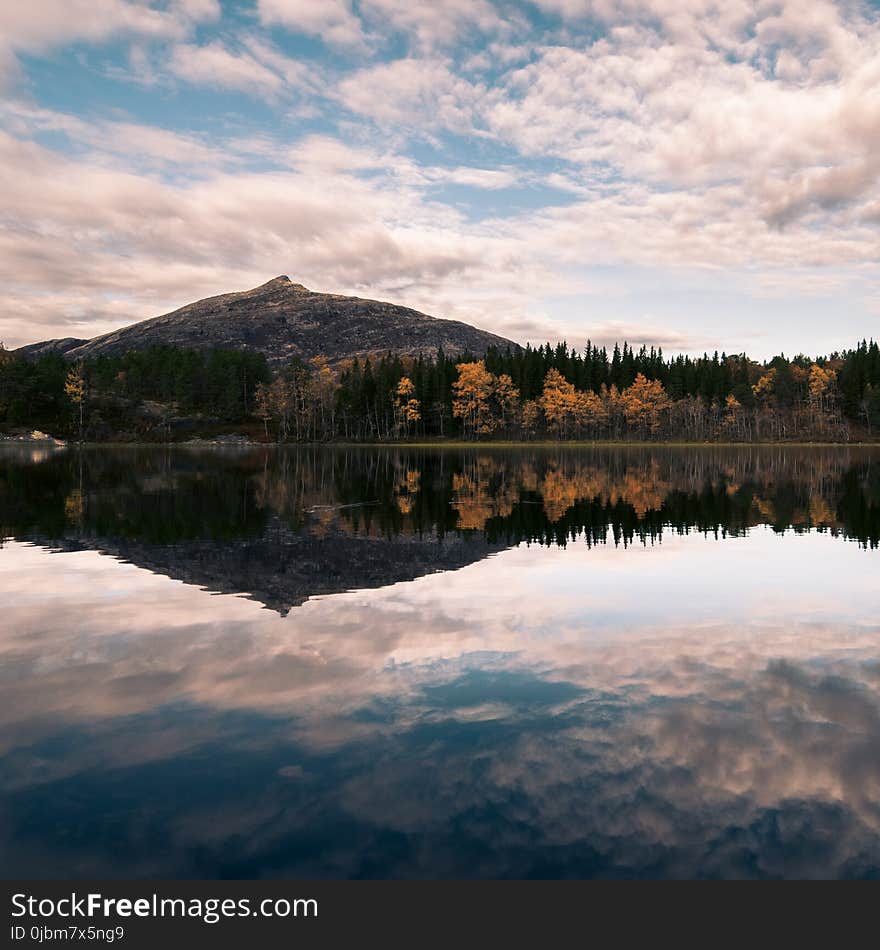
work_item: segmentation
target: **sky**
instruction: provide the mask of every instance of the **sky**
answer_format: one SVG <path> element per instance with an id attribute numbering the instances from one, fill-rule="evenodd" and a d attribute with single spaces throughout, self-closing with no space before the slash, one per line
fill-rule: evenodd
<path id="1" fill-rule="evenodd" d="M 0 336 L 8 348 L 52 337 L 91 337 L 209 295 L 250 288 L 283 273 L 310 289 L 384 299 L 474 324 L 523 343 L 565 339 L 574 346 L 626 339 L 676 352 L 824 353 L 880 333 L 880 0 L 432 0 L 34 0 L 0 3 Z"/>

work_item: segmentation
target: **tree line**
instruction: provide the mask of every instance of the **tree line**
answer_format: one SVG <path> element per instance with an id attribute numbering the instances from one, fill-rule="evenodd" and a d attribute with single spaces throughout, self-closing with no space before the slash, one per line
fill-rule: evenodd
<path id="1" fill-rule="evenodd" d="M 35 428 L 57 436 L 82 437 L 98 441 L 122 437 L 163 440 L 178 432 L 200 429 L 207 421 L 218 426 L 239 425 L 254 419 L 256 387 L 272 378 L 264 355 L 255 352 L 219 349 L 206 351 L 168 346 L 158 346 L 117 356 L 102 356 L 72 364 L 56 353 L 34 360 L 22 359 L 0 347 L 0 429 Z"/>
<path id="2" fill-rule="evenodd" d="M 875 437 L 880 426 L 880 347 L 872 340 L 827 357 L 779 356 L 761 364 L 742 354 L 665 357 L 660 349 L 587 346 L 580 352 L 564 344 L 489 350 L 482 359 L 469 354 L 408 357 L 390 354 L 371 359 L 349 359 L 332 366 L 326 358 L 294 359 L 273 374 L 261 353 L 220 349 L 209 351 L 164 346 L 70 364 L 57 354 L 27 361 L 0 348 L 0 423 L 4 428 L 31 427 L 70 437 L 172 439 L 204 430 L 238 427 L 266 441 L 384 441 L 421 438 L 611 440 L 755 441 L 805 439 L 840 441 Z"/>
<path id="3" fill-rule="evenodd" d="M 615 346 L 611 354 L 590 344 L 580 353 L 564 344 L 517 350 L 490 349 L 482 360 L 466 354 L 451 359 L 443 353 L 413 358 L 388 355 L 377 360 L 348 359 L 333 369 L 320 357 L 307 365 L 297 360 L 254 394 L 266 437 L 304 441 L 339 438 L 356 441 L 457 437 L 468 439 L 657 439 L 759 441 L 803 438 L 841 441 L 874 436 L 880 421 L 880 349 L 875 341 L 863 341 L 854 349 L 818 358 L 778 356 L 763 364 L 742 355 L 665 358 L 660 350 Z"/>

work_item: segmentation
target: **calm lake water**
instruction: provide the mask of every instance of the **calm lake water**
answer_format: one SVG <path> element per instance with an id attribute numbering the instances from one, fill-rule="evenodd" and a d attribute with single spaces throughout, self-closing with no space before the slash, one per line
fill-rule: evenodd
<path id="1" fill-rule="evenodd" d="M 7 448 L 0 451 L 0 868 L 4 877 L 880 877 L 880 453 L 869 450 L 764 448 L 523 450 L 51 450 Z"/>

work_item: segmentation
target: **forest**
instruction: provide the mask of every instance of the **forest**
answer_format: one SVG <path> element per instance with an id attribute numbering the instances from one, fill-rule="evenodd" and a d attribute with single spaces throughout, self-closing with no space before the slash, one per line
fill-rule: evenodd
<path id="1" fill-rule="evenodd" d="M 0 348 L 0 433 L 38 429 L 57 437 L 87 441 L 177 441 L 234 432 L 258 441 L 283 442 L 456 440 L 769 441 L 872 441 L 880 429 L 880 347 L 871 339 L 845 351 L 818 358 L 777 356 L 766 362 L 753 361 L 744 354 L 665 357 L 661 350 L 615 345 L 612 351 L 589 344 L 580 352 L 563 343 L 518 349 L 490 349 L 482 359 L 466 354 L 405 357 L 389 354 L 373 359 L 346 359 L 334 365 L 320 356 L 306 363 L 296 358 L 273 374 L 263 354 L 231 350 L 202 351 L 164 346 L 114 357 L 104 356 L 72 364 L 56 354 L 29 361 Z"/>

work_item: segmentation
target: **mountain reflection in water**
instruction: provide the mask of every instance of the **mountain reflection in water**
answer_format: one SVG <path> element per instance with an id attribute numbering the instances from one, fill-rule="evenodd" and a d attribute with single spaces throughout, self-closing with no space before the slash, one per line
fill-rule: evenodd
<path id="1" fill-rule="evenodd" d="M 327 448 L 287 451 L 99 450 L 0 454 L 0 580 L 5 620 L 0 640 L 0 843 L 4 876 L 316 877 L 880 876 L 880 455 L 870 450 L 767 448 L 744 449 L 424 450 Z"/>
<path id="2" fill-rule="evenodd" d="M 576 451 L 325 449 L 283 451 L 105 450 L 40 454 L 35 464 L 26 452 L 0 454 L 0 536 L 30 540 L 60 550 L 95 549 L 159 573 L 219 592 L 248 594 L 281 613 L 315 595 L 390 584 L 440 570 L 453 570 L 520 542 L 563 545 L 580 540 L 588 545 L 654 543 L 667 534 L 695 531 L 735 537 L 762 523 L 776 530 L 822 530 L 876 549 L 880 540 L 880 456 L 872 450 L 759 448 L 749 449 L 599 449 Z"/>

